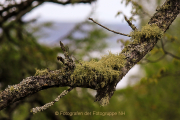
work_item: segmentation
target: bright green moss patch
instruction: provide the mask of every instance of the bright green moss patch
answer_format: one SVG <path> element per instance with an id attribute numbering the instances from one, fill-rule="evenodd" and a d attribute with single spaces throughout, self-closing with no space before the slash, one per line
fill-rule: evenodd
<path id="1" fill-rule="evenodd" d="M 154 38 L 161 39 L 162 35 L 163 37 L 163 32 L 156 24 L 150 25 L 149 24 L 145 25 L 144 27 L 142 27 L 141 31 L 136 31 L 138 30 L 131 32 L 130 36 L 131 35 L 133 41 L 134 39 L 134 43 L 139 43 L 143 37 L 144 38 L 146 39 L 149 38 Z"/>
<path id="2" fill-rule="evenodd" d="M 125 56 L 124 56 L 121 54 L 117 54 L 117 55 L 110 53 L 107 55 L 103 56 L 101 60 L 98 61 L 92 60 L 89 62 L 81 61 L 82 65 L 78 64 L 77 66 L 76 64 L 76 68 L 74 72 L 71 76 L 71 79 L 73 79 L 75 83 L 76 82 L 81 82 L 81 83 L 85 82 L 89 82 L 89 85 L 92 82 L 101 83 L 97 85 L 97 88 L 102 88 L 108 84 L 108 83 L 118 79 L 120 72 L 119 70 L 124 66 L 125 60 Z"/>

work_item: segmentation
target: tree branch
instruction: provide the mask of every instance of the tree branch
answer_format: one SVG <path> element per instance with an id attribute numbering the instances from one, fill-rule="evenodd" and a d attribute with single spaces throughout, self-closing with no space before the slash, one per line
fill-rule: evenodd
<path id="1" fill-rule="evenodd" d="M 16 19 L 21 19 L 22 16 L 36 7 L 40 5 L 45 2 L 51 2 L 56 3 L 62 5 L 74 4 L 83 3 L 90 3 L 95 1 L 97 0 L 68 0 L 65 2 L 64 2 L 57 0 L 25 0 L 24 2 L 24 0 L 19 3 L 13 2 L 12 1 L 14 0 L 10 0 L 8 5 L 4 5 L 3 3 L 0 3 L 0 7 L 1 5 L 2 9 L 0 9 L 0 28 L 4 22 L 13 17 L 18 18 Z M 36 1 L 36 5 L 35 3 Z"/>
<path id="2" fill-rule="evenodd" d="M 162 40 L 161 38 L 161 43 L 164 54 L 166 55 L 166 54 L 171 56 L 172 57 L 176 59 L 179 59 L 180 61 L 180 57 L 173 54 L 165 50 L 163 41 Z"/>
<path id="3" fill-rule="evenodd" d="M 53 87 L 62 87 L 66 86 L 75 87 L 82 87 L 89 88 L 97 90 L 96 101 L 99 101 L 103 105 L 107 104 L 109 100 L 112 96 L 115 90 L 117 84 L 128 71 L 138 62 L 150 51 L 151 51 L 157 42 L 162 36 L 162 33 L 166 31 L 177 16 L 180 11 L 180 0 L 167 0 L 161 7 L 153 16 L 148 23 L 149 25 L 145 26 L 141 31 L 137 31 L 131 34 L 134 40 L 132 43 L 125 47 L 121 53 L 117 55 L 111 54 L 105 56 L 99 61 L 82 62 L 82 65 L 76 63 L 76 68 L 71 76 L 72 71 L 70 68 L 66 71 L 65 67 L 59 70 L 51 71 L 45 70 L 39 71 L 38 76 L 32 76 L 28 77 L 18 84 L 10 86 L 0 93 L 0 110 L 15 102 L 20 100 L 41 90 L 46 89 Z M 64 63 L 68 62 L 65 59 Z"/>

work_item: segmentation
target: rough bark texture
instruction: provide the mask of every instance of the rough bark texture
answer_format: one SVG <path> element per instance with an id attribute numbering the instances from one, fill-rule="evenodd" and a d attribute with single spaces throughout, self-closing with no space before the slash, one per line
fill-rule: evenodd
<path id="1" fill-rule="evenodd" d="M 125 62 L 124 66 L 120 69 L 121 73 L 119 76 L 119 79 L 116 79 L 110 82 L 101 88 L 97 88 L 98 82 L 99 81 L 93 82 L 86 82 L 76 81 L 75 83 L 73 79 L 68 80 L 68 71 L 67 74 L 63 72 L 63 68 L 62 70 L 49 71 L 48 75 L 36 76 L 32 76 L 25 79 L 21 82 L 18 84 L 11 86 L 10 86 L 0 93 L 0 110 L 7 107 L 9 105 L 39 91 L 45 89 L 53 87 L 71 86 L 74 87 L 82 87 L 89 88 L 97 90 L 96 101 L 100 101 L 105 98 L 110 99 L 114 92 L 117 84 L 135 64 L 141 60 L 147 53 L 151 51 L 159 39 L 158 37 L 149 37 L 141 36 L 140 40 L 137 42 L 133 42 L 124 48 L 125 49 L 119 54 L 125 56 L 124 60 Z M 175 19 L 179 13 L 180 11 L 180 0 L 167 0 L 157 11 L 153 16 L 148 23 L 150 25 L 156 25 L 157 26 L 164 32 L 168 29 L 171 24 Z"/>

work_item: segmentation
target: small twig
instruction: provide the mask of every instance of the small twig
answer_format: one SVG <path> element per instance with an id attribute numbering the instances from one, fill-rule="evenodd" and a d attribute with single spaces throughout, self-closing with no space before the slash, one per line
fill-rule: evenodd
<path id="1" fill-rule="evenodd" d="M 180 57 L 177 56 L 171 53 L 167 52 L 166 53 L 172 57 L 180 60 Z"/>
<path id="2" fill-rule="evenodd" d="M 164 53 L 165 54 L 156 60 L 143 59 L 150 63 L 154 63 L 159 61 L 163 59 L 166 55 L 170 55 L 172 57 L 180 60 L 180 57 L 177 56 L 165 50 L 163 41 L 162 40 L 161 38 L 161 43 L 162 49 Z M 158 45 L 158 47 L 159 47 L 159 46 Z"/>
<path id="3" fill-rule="evenodd" d="M 78 62 L 80 61 L 76 59 L 75 56 L 72 55 L 72 58 L 73 56 L 75 60 L 82 66 L 82 63 Z"/>
<path id="4" fill-rule="evenodd" d="M 133 25 L 131 21 L 127 19 L 127 18 L 124 14 L 124 17 L 129 26 L 134 30 L 136 30 L 138 29 L 134 26 L 136 25 Z"/>
<path id="5" fill-rule="evenodd" d="M 63 91 L 54 101 L 47 103 L 44 105 L 40 107 L 33 108 L 32 107 L 31 112 L 33 112 L 33 114 L 37 113 L 38 112 L 44 111 L 45 110 L 51 106 L 55 104 L 54 103 L 59 101 L 62 97 L 69 93 L 70 91 L 74 89 L 74 87 L 70 87 L 69 89 Z"/>
<path id="6" fill-rule="evenodd" d="M 130 35 L 118 32 L 111 30 L 108 28 L 98 23 L 91 18 L 88 19 L 100 26 L 108 30 L 109 31 L 113 32 L 114 33 L 119 34 L 124 36 L 131 37 Z"/>
<path id="7" fill-rule="evenodd" d="M 66 67 L 67 68 L 73 71 L 74 71 L 75 67 L 75 64 L 74 64 L 72 59 L 69 55 L 69 51 L 65 48 L 64 44 L 60 41 L 60 44 L 61 48 L 63 51 L 65 58 L 65 59 L 60 56 L 57 57 L 57 60 L 60 60 Z M 67 69 L 66 68 L 66 70 L 67 70 Z"/>
<path id="8" fill-rule="evenodd" d="M 154 63 L 159 61 L 163 59 L 166 55 L 165 53 L 164 55 L 159 58 L 156 60 L 155 60 L 143 59 L 150 63 Z"/>
<path id="9" fill-rule="evenodd" d="M 60 46 L 63 51 L 65 58 L 65 59 L 69 59 L 68 51 L 67 50 L 62 42 L 60 40 Z"/>

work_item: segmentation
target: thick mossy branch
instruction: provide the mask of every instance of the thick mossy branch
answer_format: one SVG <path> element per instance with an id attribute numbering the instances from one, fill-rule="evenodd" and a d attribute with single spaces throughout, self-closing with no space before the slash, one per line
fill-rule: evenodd
<path id="1" fill-rule="evenodd" d="M 95 88 L 97 91 L 96 100 L 94 101 L 99 101 L 102 106 L 106 105 L 110 102 L 109 101 L 115 90 L 115 87 L 118 80 L 119 82 L 119 76 L 121 73 L 121 68 L 123 68 L 125 64 L 125 56 L 122 54 L 112 54 L 110 51 L 108 55 L 103 56 L 101 60 L 97 61 L 91 60 L 90 62 L 86 62 L 82 61 L 82 65 L 76 65 L 76 68 L 74 72 L 71 76 L 71 81 L 72 79 L 75 83 L 79 83 L 81 84 L 89 82 L 89 86 L 93 85 L 97 86 Z"/>
<path id="2" fill-rule="evenodd" d="M 112 90 L 110 86 L 112 83 L 116 83 L 119 79 L 119 75 L 121 74 L 120 70 L 123 66 L 124 68 L 125 60 L 125 56 L 124 56 L 121 54 L 112 54 L 110 51 L 108 55 L 103 56 L 101 60 L 98 61 L 92 60 L 89 62 L 81 61 L 81 64 L 76 64 L 76 67 L 74 71 L 71 75 L 70 78 L 65 78 L 70 84 L 72 86 L 83 86 L 83 84 L 90 84 L 87 86 L 95 86 L 95 89 L 98 91 L 96 92 L 101 91 L 101 92 L 97 94 L 96 98 L 99 98 L 95 100 L 97 101 L 108 100 L 105 98 L 109 98 L 112 96 L 108 96 L 108 95 L 107 91 L 114 91 L 114 86 Z M 45 70 L 36 70 L 36 76 L 43 76 L 50 79 L 60 79 L 64 74 L 66 77 L 67 71 L 63 70 L 55 71 L 48 71 L 48 69 L 43 69 Z M 104 102 L 99 102 L 103 105 L 104 105 Z M 98 94 L 101 94 L 101 97 L 98 96 Z M 107 89 L 108 87 L 108 90 L 103 90 L 106 89 Z M 105 102 L 108 103 L 108 101 Z"/>

